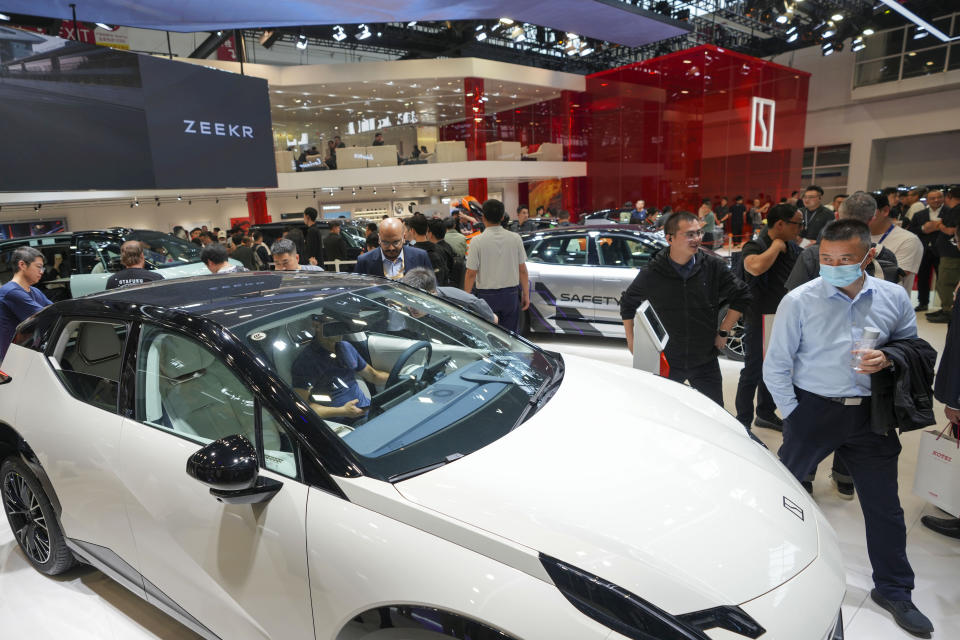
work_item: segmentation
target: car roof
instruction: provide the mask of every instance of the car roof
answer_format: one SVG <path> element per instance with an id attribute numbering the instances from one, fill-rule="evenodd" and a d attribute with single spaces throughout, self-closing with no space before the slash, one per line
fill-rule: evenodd
<path id="1" fill-rule="evenodd" d="M 604 232 L 624 232 L 633 233 L 638 235 L 655 236 L 657 232 L 651 231 L 647 228 L 640 225 L 619 224 L 617 225 L 576 225 L 560 226 L 537 230 L 524 233 L 520 235 L 526 239 L 536 236 L 545 236 L 575 232 L 595 232 L 599 233 Z"/>
<path id="2" fill-rule="evenodd" d="M 157 281 L 141 285 L 116 289 L 56 304 L 63 313 L 82 312 L 86 314 L 97 309 L 145 319 L 158 317 L 165 310 L 187 315 L 203 317 L 229 328 L 260 321 L 268 316 L 288 313 L 291 308 L 342 292 L 376 286 L 398 286 L 385 278 L 349 273 L 325 272 L 283 272 L 269 271 L 208 275 Z"/>

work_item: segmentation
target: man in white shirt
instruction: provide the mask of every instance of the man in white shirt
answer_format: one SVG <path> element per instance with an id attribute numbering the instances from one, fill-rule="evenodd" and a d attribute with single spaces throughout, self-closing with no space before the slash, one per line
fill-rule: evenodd
<path id="1" fill-rule="evenodd" d="M 529 288 L 526 255 L 520 236 L 505 229 L 500 225 L 505 213 L 503 204 L 499 200 L 489 199 L 482 206 L 485 229 L 482 234 L 471 241 L 467 257 L 464 290 L 470 294 L 476 284 L 475 295 L 486 301 L 499 320 L 498 325 L 512 331 L 517 330 L 520 311 L 529 308 Z"/>
<path id="2" fill-rule="evenodd" d="M 876 244 L 879 253 L 880 247 L 887 247 L 896 257 L 899 268 L 905 272 L 898 282 L 906 289 L 909 297 L 912 290 L 915 277 L 923 257 L 923 245 L 916 235 L 897 225 L 889 218 L 890 208 L 887 199 L 882 196 L 877 196 L 877 211 L 869 224 L 872 242 Z"/>

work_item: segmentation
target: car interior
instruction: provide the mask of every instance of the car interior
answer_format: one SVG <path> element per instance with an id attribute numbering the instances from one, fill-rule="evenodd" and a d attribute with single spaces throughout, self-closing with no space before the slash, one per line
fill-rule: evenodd
<path id="1" fill-rule="evenodd" d="M 76 321 L 69 324 L 63 331 L 50 359 L 63 383 L 74 396 L 99 408 L 115 413 L 117 409 L 119 383 L 122 365 L 123 346 L 127 331 L 127 325 L 101 322 Z"/>

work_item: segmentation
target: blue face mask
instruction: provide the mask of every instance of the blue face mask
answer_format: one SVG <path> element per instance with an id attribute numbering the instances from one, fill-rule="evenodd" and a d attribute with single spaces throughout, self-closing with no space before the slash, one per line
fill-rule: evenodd
<path id="1" fill-rule="evenodd" d="M 845 265 L 835 266 L 820 264 L 820 276 L 827 282 L 837 288 L 845 288 L 853 283 L 862 276 L 861 268 L 867 256 L 861 262 L 855 265 Z"/>

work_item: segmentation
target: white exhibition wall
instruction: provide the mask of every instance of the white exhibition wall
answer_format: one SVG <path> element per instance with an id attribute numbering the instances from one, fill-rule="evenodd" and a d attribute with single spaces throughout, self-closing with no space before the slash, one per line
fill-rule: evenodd
<path id="1" fill-rule="evenodd" d="M 845 51 L 824 58 L 818 47 L 810 47 L 776 57 L 772 61 L 811 73 L 805 140 L 806 147 L 851 143 L 848 190 L 876 189 L 891 185 L 960 182 L 960 173 L 957 168 L 956 142 L 940 163 L 940 156 L 950 143 L 929 143 L 930 138 L 914 138 L 920 136 L 957 140 L 953 137 L 960 124 L 957 106 L 960 102 L 960 70 L 862 88 L 853 90 L 855 55 Z M 912 146 L 916 161 L 926 154 L 931 160 L 907 167 L 908 159 L 887 161 L 883 153 L 891 149 L 898 154 L 903 145 Z M 896 177 L 897 171 L 902 171 L 902 177 Z"/>

